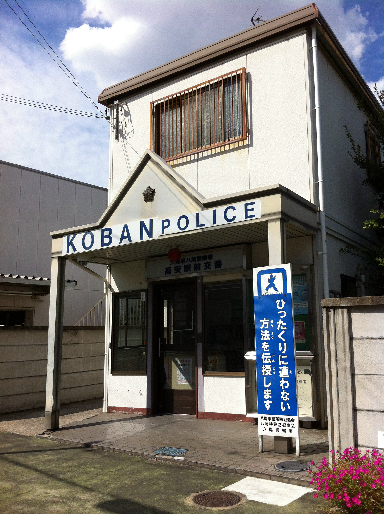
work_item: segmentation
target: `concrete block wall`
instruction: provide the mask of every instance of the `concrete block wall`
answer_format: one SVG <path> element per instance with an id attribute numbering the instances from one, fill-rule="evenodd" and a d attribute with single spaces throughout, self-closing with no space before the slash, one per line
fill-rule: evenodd
<path id="1" fill-rule="evenodd" d="M 48 327 L 24 327 L 6 328 L 0 327 L 0 413 L 43 407 L 45 403 L 45 396 L 47 365 L 47 349 Z M 65 327 L 63 335 L 62 375 L 61 380 L 61 403 L 65 403 L 103 397 L 104 335 L 104 327 Z"/>
<path id="2" fill-rule="evenodd" d="M 330 449 L 342 451 L 349 446 L 363 449 L 379 447 L 378 432 L 384 430 L 384 297 L 363 297 L 322 300 L 326 363 L 328 417 L 328 425 Z"/>

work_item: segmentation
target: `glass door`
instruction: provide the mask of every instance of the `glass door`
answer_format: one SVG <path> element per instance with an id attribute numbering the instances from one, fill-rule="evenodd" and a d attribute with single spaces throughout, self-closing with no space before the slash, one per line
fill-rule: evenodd
<path id="1" fill-rule="evenodd" d="M 157 297 L 157 314 L 158 374 L 158 411 L 166 413 L 181 413 L 196 414 L 195 357 L 195 319 L 196 287 L 194 282 L 180 282 L 174 284 L 160 285 Z"/>

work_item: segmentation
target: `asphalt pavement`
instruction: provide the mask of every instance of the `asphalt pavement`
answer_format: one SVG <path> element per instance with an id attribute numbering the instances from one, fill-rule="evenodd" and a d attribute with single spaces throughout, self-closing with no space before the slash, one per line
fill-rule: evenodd
<path id="1" fill-rule="evenodd" d="M 284 513 L 321 513 L 326 501 L 313 498 L 308 471 L 289 473 L 276 470 L 275 465 L 284 461 L 319 462 L 328 453 L 327 431 L 314 429 L 300 429 L 300 456 L 275 454 L 272 438 L 265 438 L 264 453 L 258 453 L 257 425 L 247 422 L 212 420 L 197 420 L 194 416 L 174 415 L 147 417 L 134 414 L 103 413 L 96 402 L 63 406 L 60 430 L 43 433 L 43 410 L 0 415 L 0 512 L 5 513 L 128 513 L 171 514 L 209 511 L 194 504 L 190 495 L 201 492 L 228 490 L 247 495 L 245 503 L 229 508 L 228 512 L 277 514 Z M 162 455 L 157 452 L 163 448 L 169 448 L 171 455 Z"/>
<path id="2" fill-rule="evenodd" d="M 232 490 L 246 477 L 233 473 L 199 467 L 182 466 L 173 460 L 160 461 L 118 452 L 40 437 L 24 436 L 7 432 L 0 432 L 0 513 L 5 514 L 18 514 L 25 513 L 42 514 L 71 513 L 94 514 L 98 513 L 129 514 L 198 514 L 208 510 L 191 504 L 190 495 L 204 491 Z M 284 507 L 253 500 L 249 500 L 239 506 L 231 507 L 226 511 L 241 514 L 297 514 L 320 513 L 324 507 L 324 500 L 314 500 L 312 492 L 308 492 Z M 287 491 L 294 486 L 268 480 L 269 491 L 273 492 L 275 487 L 287 487 Z"/>

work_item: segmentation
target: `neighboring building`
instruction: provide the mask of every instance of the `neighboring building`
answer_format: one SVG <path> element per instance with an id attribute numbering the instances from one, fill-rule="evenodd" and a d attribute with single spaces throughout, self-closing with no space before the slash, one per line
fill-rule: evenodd
<path id="1" fill-rule="evenodd" d="M 0 256 L 0 326 L 48 326 L 48 319 L 51 261 L 50 252 L 52 240 L 49 232 L 73 225 L 85 224 L 91 219 L 97 221 L 107 206 L 107 189 L 68 179 L 6 162 L 0 160 L 1 237 Z M 70 326 L 79 321 L 104 295 L 103 282 L 74 266 L 67 268 L 64 324 Z M 101 273 L 103 268 L 97 267 Z"/>
<path id="2" fill-rule="evenodd" d="M 104 90 L 98 100 L 112 110 L 110 204 L 98 223 L 56 232 L 53 236 L 53 276 L 60 296 L 60 279 L 66 259 L 108 264 L 109 304 L 106 345 L 104 410 L 150 413 L 167 412 L 196 414 L 200 418 L 244 419 L 254 409 L 244 369 L 244 353 L 254 348 L 252 296 L 252 268 L 289 262 L 293 269 L 300 419 L 326 422 L 324 359 L 320 302 L 331 290 L 340 295 L 346 283 L 357 291 L 355 257 L 338 252 L 349 242 L 368 249 L 374 243 L 361 228 L 373 201 L 369 189 L 361 185 L 365 175 L 351 161 L 345 124 L 358 144 L 364 147 L 367 116 L 358 106 L 361 101 L 367 110 L 379 108 L 375 98 L 314 4 L 312 4 L 223 40 Z M 55 412 L 55 393 L 46 395 L 48 408 Z M 52 302 L 52 334 L 59 311 Z M 61 344 L 54 336 L 49 342 L 52 354 Z M 50 377 L 55 370 L 51 359 Z"/>

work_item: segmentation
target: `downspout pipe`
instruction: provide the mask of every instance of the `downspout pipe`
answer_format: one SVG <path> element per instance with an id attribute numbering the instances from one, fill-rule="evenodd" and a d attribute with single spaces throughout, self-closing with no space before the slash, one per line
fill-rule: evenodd
<path id="1" fill-rule="evenodd" d="M 323 269 L 323 292 L 324 298 L 329 298 L 329 287 L 328 268 L 327 253 L 326 230 L 324 206 L 323 168 L 322 159 L 322 144 L 321 133 L 320 110 L 319 85 L 318 62 L 317 35 L 316 27 L 314 24 L 312 27 L 312 47 L 311 45 L 313 64 L 313 72 L 315 112 L 316 145 L 317 161 L 318 187 L 320 218 L 321 241 L 322 243 L 321 250 Z"/>

